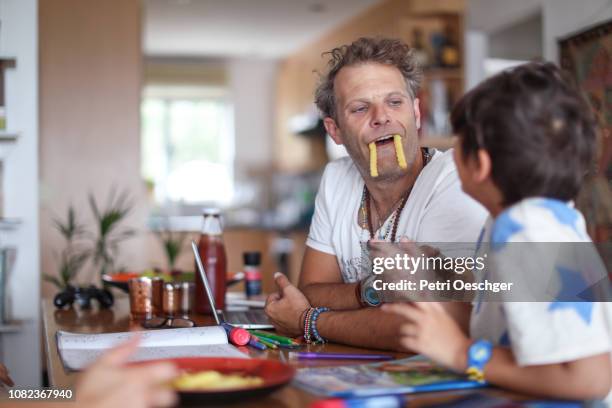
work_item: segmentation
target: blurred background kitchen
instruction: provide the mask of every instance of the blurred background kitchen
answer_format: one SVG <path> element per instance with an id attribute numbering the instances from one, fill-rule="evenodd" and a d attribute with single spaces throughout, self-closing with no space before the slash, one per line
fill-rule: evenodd
<path id="1" fill-rule="evenodd" d="M 62 284 L 62 267 L 74 284 L 99 284 L 100 260 L 74 258 L 79 246 L 96 245 L 106 237 L 112 253 L 109 271 L 182 270 L 193 270 L 193 258 L 187 247 L 188 238 L 199 234 L 202 207 L 216 206 L 223 210 L 229 273 L 241 271 L 243 251 L 256 250 L 262 252 L 263 291 L 272 290 L 271 274 L 278 269 L 296 280 L 321 172 L 327 162 L 346 153 L 329 142 L 312 102 L 317 70 L 325 69 L 321 53 L 362 36 L 398 36 L 412 45 L 426 72 L 421 98 L 425 119 L 421 143 L 445 149 L 449 146 L 448 110 L 461 94 L 492 73 L 534 58 L 559 62 L 559 40 L 612 18 L 612 0 L 325 0 L 0 0 L 0 195 L 1 296 L 0 359 L 8 365 L 17 383 L 40 385 L 41 362 L 39 298 L 53 296 Z M 188 233 L 178 254 L 166 245 L 182 233 Z M 100 232 L 105 222 L 114 228 L 109 236 Z M 118 211 L 100 215 L 109 207 Z"/>

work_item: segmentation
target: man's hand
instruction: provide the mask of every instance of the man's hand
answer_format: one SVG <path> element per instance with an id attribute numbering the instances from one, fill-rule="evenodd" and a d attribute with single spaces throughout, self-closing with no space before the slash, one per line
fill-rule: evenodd
<path id="1" fill-rule="evenodd" d="M 103 356 L 85 371 L 76 388 L 77 406 L 100 408 L 112 408 L 123 406 L 137 408 L 160 407 L 171 406 L 176 403 L 176 394 L 166 383 L 178 375 L 177 369 L 171 363 L 154 363 L 130 366 L 125 365 L 129 357 L 137 350 L 139 339 L 137 336 L 104 354 Z"/>
<path id="2" fill-rule="evenodd" d="M 435 361 L 457 372 L 464 372 L 467 368 L 467 351 L 471 343 L 469 339 L 462 331 L 459 326 L 447 312 L 440 303 L 432 302 L 416 302 L 418 303 L 390 304 L 382 305 L 383 310 L 403 317 L 405 321 L 400 327 L 400 342 L 402 346 L 415 352 L 423 354 Z"/>
<path id="3" fill-rule="evenodd" d="M 286 276 L 281 273 L 277 272 L 274 276 L 279 291 L 270 295 L 266 300 L 265 313 L 274 325 L 278 332 L 291 336 L 298 336 L 303 334 L 302 320 L 303 314 L 310 306 L 309 302 L 302 292 L 290 283 Z"/>

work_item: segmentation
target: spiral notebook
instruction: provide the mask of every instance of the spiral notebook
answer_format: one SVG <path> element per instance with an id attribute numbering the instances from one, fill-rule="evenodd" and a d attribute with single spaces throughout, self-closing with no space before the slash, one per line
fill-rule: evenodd
<path id="1" fill-rule="evenodd" d="M 69 370 L 81 370 L 89 365 L 108 349 L 127 340 L 136 333 L 140 333 L 141 341 L 136 353 L 128 360 L 134 362 L 168 358 L 189 357 L 219 357 L 250 358 L 228 342 L 226 331 L 219 326 L 188 328 L 166 329 L 136 332 L 125 332 L 94 334 L 83 334 L 58 331 L 56 335 L 59 355 L 65 368 Z"/>

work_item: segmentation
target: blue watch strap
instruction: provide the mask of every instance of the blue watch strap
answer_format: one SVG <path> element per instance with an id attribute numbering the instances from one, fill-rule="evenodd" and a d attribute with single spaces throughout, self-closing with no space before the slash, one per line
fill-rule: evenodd
<path id="1" fill-rule="evenodd" d="M 481 382 L 485 382 L 484 377 L 484 368 L 491 358 L 493 349 L 493 345 L 489 340 L 480 339 L 471 344 L 468 350 L 468 367 L 466 372 L 471 380 Z"/>

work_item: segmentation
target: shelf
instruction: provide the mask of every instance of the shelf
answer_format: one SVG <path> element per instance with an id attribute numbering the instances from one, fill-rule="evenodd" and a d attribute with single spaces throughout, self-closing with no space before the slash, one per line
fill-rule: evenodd
<path id="1" fill-rule="evenodd" d="M 10 154 L 11 150 L 15 147 L 20 135 L 18 132 L 0 130 L 0 161 L 4 160 Z"/>
<path id="2" fill-rule="evenodd" d="M 456 79 L 458 80 L 463 78 L 463 74 L 461 68 L 456 67 L 454 68 L 425 68 L 423 72 L 426 79 Z"/>
<path id="3" fill-rule="evenodd" d="M 21 331 L 23 327 L 23 322 L 19 321 L 15 321 L 13 322 L 1 323 L 0 326 L 0 333 L 15 333 Z"/>
<path id="4" fill-rule="evenodd" d="M 0 230 L 14 230 L 18 228 L 21 224 L 23 222 L 19 219 L 15 218 L 0 218 Z"/>
<path id="5" fill-rule="evenodd" d="M 17 132 L 9 132 L 1 130 L 0 131 L 0 143 L 12 142 L 16 142 L 19 137 L 19 133 Z"/>
<path id="6" fill-rule="evenodd" d="M 10 68 L 15 68 L 16 66 L 16 58 L 12 57 L 4 56 L 0 56 L 0 70 Z"/>

